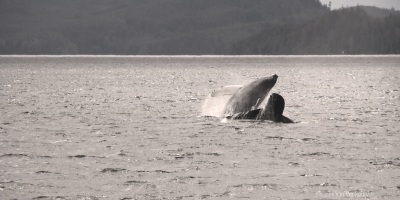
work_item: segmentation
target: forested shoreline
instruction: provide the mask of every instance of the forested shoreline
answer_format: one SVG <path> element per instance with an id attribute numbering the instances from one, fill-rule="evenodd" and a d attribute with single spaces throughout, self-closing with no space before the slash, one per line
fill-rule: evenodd
<path id="1" fill-rule="evenodd" d="M 298 25 L 279 25 L 275 27 L 264 30 L 258 34 L 237 43 L 233 47 L 232 54 L 272 55 L 281 54 L 297 55 L 306 54 L 400 54 L 400 15 L 392 15 L 382 18 L 374 18 L 368 15 L 362 7 L 353 7 L 332 11 L 304 24 Z"/>
<path id="2" fill-rule="evenodd" d="M 50 55 L 75 54 L 109 55 L 196 55 L 261 54 L 271 55 L 285 54 L 400 54 L 400 19 L 398 11 L 368 7 L 345 8 L 331 11 L 328 5 L 323 5 L 317 0 L 189 0 L 83 0 L 35 0 L 1 0 L 0 5 L 0 54 L 6 55 L 13 54 Z"/>

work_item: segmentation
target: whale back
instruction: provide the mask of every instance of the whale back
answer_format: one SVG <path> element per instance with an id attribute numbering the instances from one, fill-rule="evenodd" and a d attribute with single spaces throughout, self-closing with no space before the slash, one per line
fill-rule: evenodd
<path id="1" fill-rule="evenodd" d="M 228 101 L 225 108 L 225 116 L 231 116 L 237 113 L 241 113 L 256 109 L 263 101 L 265 99 L 269 92 L 275 84 L 277 80 L 278 76 L 276 75 L 272 75 L 274 76 L 262 78 L 252 82 L 249 84 L 239 89 Z"/>

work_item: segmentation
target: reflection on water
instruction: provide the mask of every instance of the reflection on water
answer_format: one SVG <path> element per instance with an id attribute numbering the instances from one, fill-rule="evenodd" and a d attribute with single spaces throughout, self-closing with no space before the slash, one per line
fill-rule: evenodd
<path id="1" fill-rule="evenodd" d="M 400 78 L 400 56 L 310 56 L 188 57 L 115 57 L 0 57 L 0 139 L 1 199 L 174 199 L 274 198 L 297 199 L 346 198 L 399 199 L 399 177 L 400 157 L 399 153 L 400 111 Z M 285 115 L 298 123 L 292 124 L 248 121 L 221 123 L 219 119 L 200 116 L 203 101 L 210 92 L 225 85 L 240 85 L 271 74 L 279 74 L 278 82 L 272 91 L 281 94 L 286 100 Z"/>

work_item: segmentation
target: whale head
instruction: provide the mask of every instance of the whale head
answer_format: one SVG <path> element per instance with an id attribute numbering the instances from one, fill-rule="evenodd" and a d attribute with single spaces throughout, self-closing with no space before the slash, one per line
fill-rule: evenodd
<path id="1" fill-rule="evenodd" d="M 271 89 L 273 88 L 277 81 L 278 76 L 275 73 L 273 76 L 261 78 L 257 80 L 252 82 L 238 90 L 229 100 L 225 108 L 225 115 L 232 115 L 236 113 L 245 112 L 252 110 L 256 108 L 261 104 L 268 94 Z"/>

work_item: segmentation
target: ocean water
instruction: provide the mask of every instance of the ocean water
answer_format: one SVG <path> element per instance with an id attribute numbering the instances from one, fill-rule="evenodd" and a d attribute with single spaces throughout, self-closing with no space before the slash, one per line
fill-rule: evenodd
<path id="1" fill-rule="evenodd" d="M 0 199 L 212 199 L 400 199 L 400 56 L 196 56 L 159 57 L 79 56 L 1 56 L 0 64 Z M 218 118 L 201 116 L 201 107 L 208 94 L 222 86 L 246 84 L 258 78 L 274 74 L 280 76 L 272 91 L 281 94 L 286 100 L 285 115 L 297 123 L 291 124 L 249 121 L 231 121 L 223 122 Z"/>

